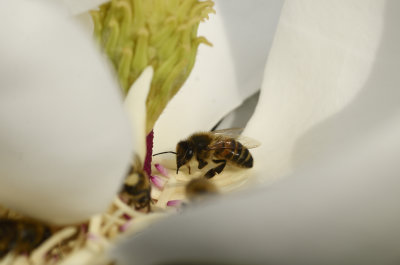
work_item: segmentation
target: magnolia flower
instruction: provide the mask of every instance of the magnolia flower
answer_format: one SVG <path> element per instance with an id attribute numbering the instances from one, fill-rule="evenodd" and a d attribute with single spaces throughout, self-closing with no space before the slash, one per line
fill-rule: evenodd
<path id="1" fill-rule="evenodd" d="M 200 49 L 197 63 L 192 74 L 181 91 L 169 104 L 155 126 L 155 152 L 169 150 L 182 138 L 197 130 L 207 130 L 261 86 L 260 100 L 244 134 L 262 141 L 262 146 L 254 150 L 255 166 L 249 177 L 265 184 L 280 179 L 285 179 L 273 185 L 215 201 L 210 205 L 195 208 L 154 225 L 116 250 L 115 255 L 121 262 L 134 260 L 140 264 L 196 260 L 231 263 L 328 263 L 371 263 L 372 257 L 389 262 L 397 256 L 399 237 L 396 227 L 399 220 L 398 208 L 392 203 L 399 198 L 396 158 L 400 150 L 397 138 L 399 128 L 397 94 L 398 78 L 394 72 L 399 61 L 397 50 L 400 39 L 397 30 L 399 4 L 388 1 L 355 1 L 339 3 L 298 1 L 284 3 L 281 11 L 282 2 L 254 2 L 254 7 L 237 2 L 217 2 L 217 15 L 201 29 L 214 45 L 213 49 L 205 47 Z M 101 204 L 108 199 L 119 179 L 107 188 L 106 177 L 100 177 L 98 185 L 106 190 L 95 192 Z M 131 147 L 121 146 L 119 150 L 121 164 L 115 166 L 114 174 L 121 175 Z M 120 119 L 120 139 L 123 144 L 130 133 Z M 65 196 L 52 196 L 54 203 L 65 205 Z M 79 12 L 88 10 L 78 4 L 72 4 Z M 83 176 L 83 184 L 91 182 L 90 176 Z M 51 194 L 52 186 L 45 187 L 44 194 Z M 27 211 L 28 207 L 19 202 L 19 209 Z M 70 181 L 60 182 L 61 178 L 56 180 L 61 185 L 70 185 Z M 143 82 L 149 86 L 150 73 Z M 82 197 L 76 196 L 75 201 L 86 202 Z M 76 218 L 81 218 L 97 207 L 93 208 Z M 51 218 L 47 213 L 40 216 Z M 372 199 L 371 193 L 378 195 Z M 32 204 L 37 208 L 37 201 Z"/>

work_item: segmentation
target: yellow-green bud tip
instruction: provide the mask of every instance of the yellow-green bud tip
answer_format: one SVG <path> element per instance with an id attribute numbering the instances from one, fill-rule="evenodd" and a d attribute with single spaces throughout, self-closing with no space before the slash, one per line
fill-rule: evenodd
<path id="1" fill-rule="evenodd" d="M 114 0 L 103 5 L 96 11 L 91 12 L 95 26 L 95 36 L 108 55 L 117 70 L 120 83 L 126 93 L 147 65 L 151 65 L 155 71 L 146 103 L 147 110 L 146 119 L 146 131 L 150 132 L 159 116 L 171 98 L 175 95 L 186 80 L 193 68 L 198 46 L 200 42 L 212 46 L 204 37 L 197 37 L 197 31 L 199 23 L 207 19 L 209 13 L 215 13 L 212 1 L 184 0 L 172 0 L 168 1 L 162 0 Z"/>

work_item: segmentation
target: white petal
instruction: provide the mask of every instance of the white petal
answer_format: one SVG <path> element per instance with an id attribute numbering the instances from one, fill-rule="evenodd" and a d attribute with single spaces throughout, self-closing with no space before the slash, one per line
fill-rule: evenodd
<path id="1" fill-rule="evenodd" d="M 254 150 L 255 168 L 262 172 L 265 179 L 273 179 L 291 172 L 294 163 L 299 165 L 309 158 L 308 151 L 328 140 L 329 135 L 318 141 L 314 138 L 308 138 L 308 142 L 300 147 L 298 142 L 321 122 L 354 104 L 362 103 L 366 98 L 361 96 L 364 91 L 368 94 L 371 76 L 373 76 L 380 59 L 378 51 L 384 36 L 385 1 L 350 1 L 346 2 L 318 1 L 294 1 L 285 3 L 274 41 L 265 71 L 263 86 L 258 106 L 254 115 L 249 123 L 245 133 L 263 142 L 261 147 Z M 344 131 L 344 125 L 338 123 L 335 132 Z M 364 106 L 365 113 L 375 112 Z M 383 88 L 375 82 L 377 91 Z M 335 145 L 340 143 L 341 139 L 331 142 Z M 352 116 L 356 123 L 361 117 Z M 356 133 L 362 133 L 361 129 Z M 384 78 L 379 80 L 385 82 Z"/>
<path id="2" fill-rule="evenodd" d="M 155 125 L 155 138 L 154 151 L 157 152 L 175 149 L 176 142 L 196 131 L 203 130 L 210 130 L 223 116 L 242 103 L 243 100 L 259 89 L 263 72 L 262 72 L 273 36 L 278 19 L 282 1 L 254 1 L 249 5 L 243 5 L 243 1 L 217 1 L 215 9 L 218 15 L 210 15 L 210 20 L 200 24 L 199 35 L 205 36 L 213 45 L 212 49 L 204 45 L 200 45 L 194 69 L 179 93 L 173 98 Z"/>
<path id="3" fill-rule="evenodd" d="M 132 147 L 128 121 L 123 110 L 122 99 L 111 70 L 100 55 L 91 37 L 85 34 L 72 18 L 62 15 L 67 11 L 55 1 L 2 1 L 0 8 L 2 40 L 0 44 L 0 123 L 2 127 L 0 134 L 0 183 L 0 203 L 13 209 L 34 217 L 57 223 L 67 223 L 80 221 L 96 213 L 104 211 L 117 191 L 131 159 Z"/>
<path id="4" fill-rule="evenodd" d="M 97 9 L 97 7 L 106 2 L 109 2 L 109 0 L 62 0 L 68 7 L 71 13 L 75 15 L 87 12 L 90 10 Z"/>
<path id="5" fill-rule="evenodd" d="M 152 67 L 147 67 L 142 73 L 132 86 L 129 91 L 126 97 L 124 104 L 127 111 L 129 115 L 132 126 L 136 130 L 132 130 L 134 146 L 136 147 L 136 153 L 141 157 L 141 161 L 144 161 L 146 153 L 146 100 L 150 87 L 152 79 L 153 73 Z"/>

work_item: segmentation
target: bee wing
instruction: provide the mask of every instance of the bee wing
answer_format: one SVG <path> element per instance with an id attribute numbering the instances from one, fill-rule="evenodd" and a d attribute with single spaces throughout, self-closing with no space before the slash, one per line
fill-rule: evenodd
<path id="1" fill-rule="evenodd" d="M 225 129 L 213 131 L 211 133 L 217 136 L 219 139 L 207 147 L 211 150 L 219 149 L 223 148 L 225 149 L 229 149 L 229 147 L 220 147 L 223 146 L 223 142 L 226 141 L 226 138 L 232 138 L 239 142 L 244 146 L 249 149 L 255 148 L 261 145 L 262 144 L 258 141 L 254 139 L 249 137 L 243 136 L 240 134 L 243 132 L 244 128 L 228 128 L 230 129 Z"/>
<path id="2" fill-rule="evenodd" d="M 235 139 L 240 136 L 244 129 L 245 128 L 230 128 L 226 129 L 222 129 L 209 132 L 217 136 L 224 136 L 229 138 L 233 138 Z"/>
<path id="3" fill-rule="evenodd" d="M 238 142 L 239 142 L 248 149 L 256 148 L 257 147 L 261 145 L 262 144 L 258 141 L 249 137 L 241 136 L 238 137 L 234 140 Z M 207 147 L 209 149 L 208 150 L 227 149 L 233 149 L 233 148 L 224 144 L 227 140 L 227 138 L 222 138 L 221 136 L 221 138 L 212 143 Z"/>
<path id="4" fill-rule="evenodd" d="M 255 139 L 249 137 L 243 136 L 239 136 L 239 137 L 235 139 L 239 142 L 244 146 L 249 149 L 255 148 L 261 145 L 261 142 Z"/>

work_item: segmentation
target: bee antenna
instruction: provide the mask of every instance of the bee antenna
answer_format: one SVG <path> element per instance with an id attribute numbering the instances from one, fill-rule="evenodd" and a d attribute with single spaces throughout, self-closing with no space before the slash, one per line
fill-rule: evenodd
<path id="1" fill-rule="evenodd" d="M 171 151 L 164 151 L 166 152 L 162 152 L 154 154 L 151 156 L 156 156 L 162 154 L 168 153 L 172 153 L 176 155 L 178 153 Z"/>

